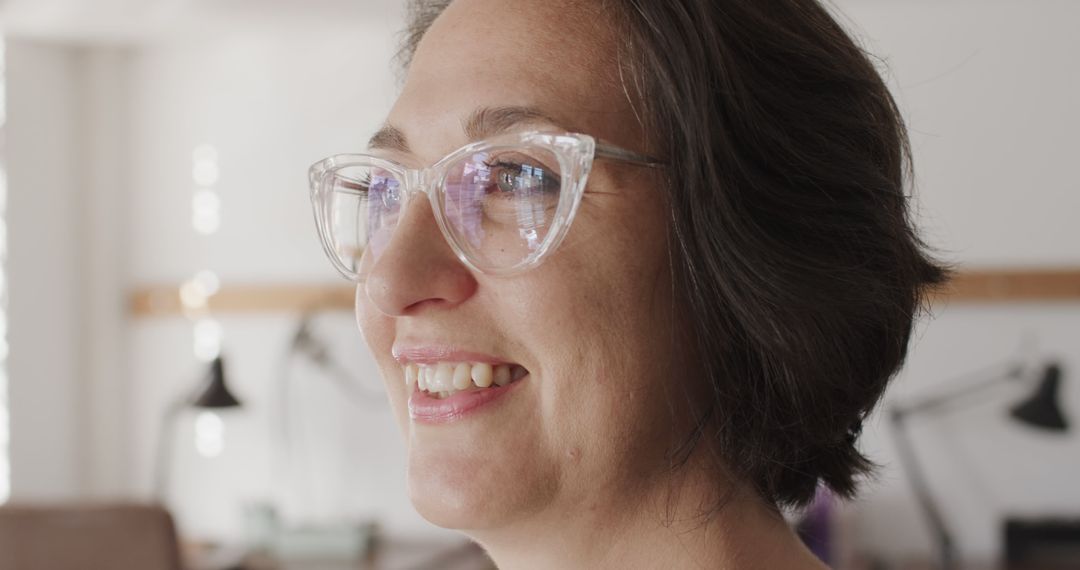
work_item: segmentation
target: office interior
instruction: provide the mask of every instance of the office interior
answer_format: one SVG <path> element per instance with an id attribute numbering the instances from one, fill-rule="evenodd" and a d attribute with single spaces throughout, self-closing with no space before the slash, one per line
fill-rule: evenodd
<path id="1" fill-rule="evenodd" d="M 130 513 L 135 528 L 162 523 L 175 539 L 162 539 L 186 568 L 488 568 L 491 562 L 461 534 L 432 526 L 413 511 L 406 495 L 404 446 L 351 311 L 354 290 L 325 262 L 311 218 L 306 175 L 309 164 L 332 154 L 361 150 L 393 102 L 400 78 L 392 63 L 404 18 L 402 0 L 7 0 L 0 5 L 3 41 L 0 250 L 0 513 L 32 517 Z M 787 514 L 793 525 L 806 524 L 833 568 L 1080 568 L 1080 180 L 1074 172 L 1080 149 L 1079 3 L 1060 0 L 834 0 L 830 5 L 876 59 L 908 120 L 913 147 L 916 217 L 929 245 L 957 267 L 956 282 L 936 296 L 916 329 L 907 362 L 862 434 L 861 447 L 881 466 L 855 502 L 823 497 L 810 511 Z M 41 542 L 63 550 L 62 531 L 42 523 Z M 156 541 L 125 530 L 120 541 L 134 550 Z M 0 524 L 0 536 L 28 527 L 17 521 Z"/>

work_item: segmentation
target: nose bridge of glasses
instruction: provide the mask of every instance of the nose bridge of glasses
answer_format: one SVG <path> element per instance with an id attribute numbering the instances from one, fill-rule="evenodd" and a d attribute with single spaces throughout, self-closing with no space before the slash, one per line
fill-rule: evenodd
<path id="1" fill-rule="evenodd" d="M 403 176 L 404 196 L 407 200 L 411 200 L 417 194 L 425 194 L 430 195 L 433 184 L 434 174 L 433 169 L 429 168 L 421 168 L 417 169 L 408 169 L 404 171 Z"/>
<path id="2" fill-rule="evenodd" d="M 401 203 L 404 210 L 415 210 L 416 206 L 412 203 L 414 198 L 421 197 L 426 198 L 432 215 L 438 217 L 440 208 L 434 190 L 438 183 L 437 176 L 437 169 L 428 167 L 428 168 L 407 169 L 401 172 L 403 190 L 401 194 Z"/>

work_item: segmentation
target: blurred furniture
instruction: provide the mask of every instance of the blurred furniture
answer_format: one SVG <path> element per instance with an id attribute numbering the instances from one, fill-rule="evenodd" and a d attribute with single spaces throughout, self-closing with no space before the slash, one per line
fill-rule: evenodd
<path id="1" fill-rule="evenodd" d="M 13 506 L 0 507 L 0 570 L 181 570 L 181 561 L 173 522 L 169 514 L 161 507 L 145 505 L 103 506 Z"/>
<path id="2" fill-rule="evenodd" d="M 922 467 L 906 429 L 906 423 L 909 418 L 920 415 L 943 414 L 958 408 L 957 403 L 1002 383 L 1025 380 L 1025 367 L 1020 363 L 1009 363 L 999 370 L 986 371 L 976 374 L 977 383 L 963 382 L 960 388 L 913 402 L 895 406 L 891 409 L 892 433 L 896 443 L 899 462 L 909 480 L 918 503 L 937 543 L 941 570 L 955 570 L 958 566 L 953 538 L 929 487 Z M 1065 433 L 1068 429 L 1068 424 L 1059 404 L 1058 397 L 1062 374 L 1060 365 L 1052 363 L 1044 367 L 1035 392 L 1011 408 L 1009 417 L 1018 423 L 1050 432 Z"/>
<path id="3" fill-rule="evenodd" d="M 1004 540 L 1007 564 L 1011 567 L 1018 566 L 1056 568 L 1072 570 L 1080 570 L 1080 518 L 1070 520 L 1054 519 L 1030 520 L 1011 518 L 1006 520 L 1004 527 Z"/>
<path id="4" fill-rule="evenodd" d="M 981 564 L 971 564 L 965 563 L 958 566 L 957 570 L 1077 570 L 1077 565 L 1069 563 L 1062 565 L 1034 564 L 1012 564 L 1002 565 L 985 563 Z M 941 570 L 938 564 L 925 561 L 909 561 L 897 564 L 887 564 L 860 563 L 847 567 L 837 567 L 837 570 Z"/>

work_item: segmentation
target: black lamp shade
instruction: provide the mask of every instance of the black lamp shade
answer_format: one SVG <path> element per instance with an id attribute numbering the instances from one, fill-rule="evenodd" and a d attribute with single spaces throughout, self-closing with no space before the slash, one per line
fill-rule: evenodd
<path id="1" fill-rule="evenodd" d="M 229 408 L 240 407 L 241 403 L 229 390 L 226 383 L 222 358 L 219 356 L 213 361 L 205 387 L 192 402 L 192 406 L 199 408 Z"/>
<path id="2" fill-rule="evenodd" d="M 1017 420 L 1027 425 L 1051 431 L 1064 432 L 1068 430 L 1069 426 L 1059 404 L 1059 389 L 1061 382 L 1061 367 L 1057 364 L 1051 364 L 1047 367 L 1035 393 L 1014 407 L 1011 411 L 1011 416 Z"/>

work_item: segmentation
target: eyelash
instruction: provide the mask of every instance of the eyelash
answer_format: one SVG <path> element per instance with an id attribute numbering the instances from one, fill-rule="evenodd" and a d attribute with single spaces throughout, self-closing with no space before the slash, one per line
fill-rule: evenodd
<path id="1" fill-rule="evenodd" d="M 501 168 L 508 170 L 516 176 L 520 176 L 524 166 L 524 163 L 518 163 L 501 160 L 483 162 L 484 165 L 493 170 Z M 372 180 L 370 173 L 365 173 L 360 179 L 352 182 L 354 184 L 365 193 L 370 192 L 371 188 Z M 549 186 L 560 186 L 559 178 L 552 175 L 547 169 L 541 167 L 540 171 L 546 174 L 544 178 L 545 184 Z M 496 186 L 501 186 L 497 181 Z"/>
<path id="2" fill-rule="evenodd" d="M 519 163 L 509 162 L 502 160 L 497 160 L 492 162 L 484 162 L 485 166 L 492 169 L 503 168 L 510 170 L 516 176 L 520 176 L 522 170 L 525 164 Z M 557 187 L 561 184 L 557 177 L 551 175 L 549 170 L 545 168 L 539 169 L 545 174 L 544 179 L 545 185 L 549 186 L 553 185 Z M 496 185 L 501 188 L 500 184 L 496 181 Z"/>

